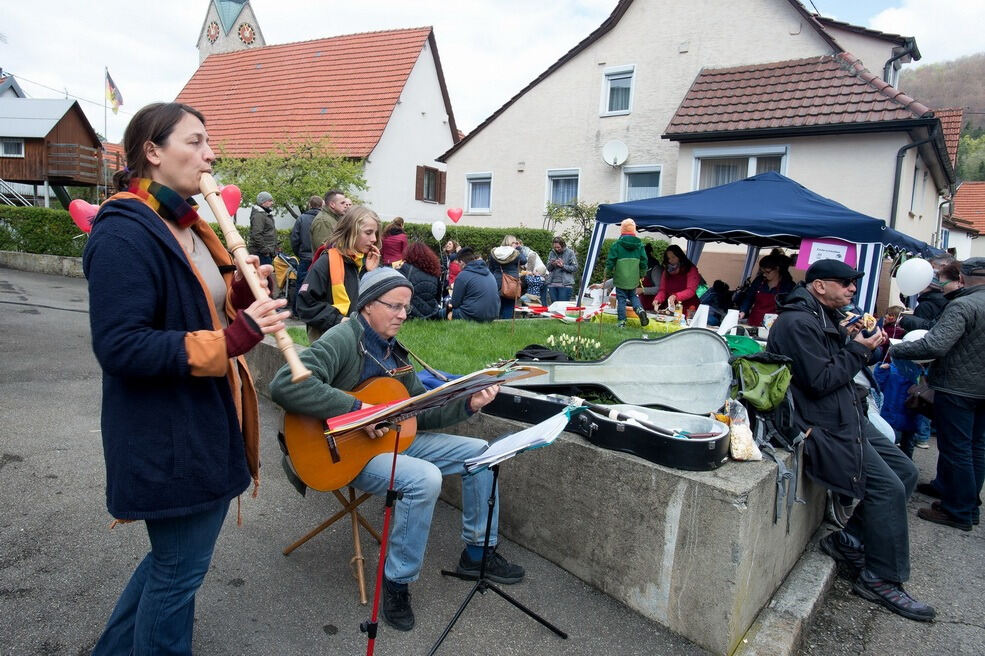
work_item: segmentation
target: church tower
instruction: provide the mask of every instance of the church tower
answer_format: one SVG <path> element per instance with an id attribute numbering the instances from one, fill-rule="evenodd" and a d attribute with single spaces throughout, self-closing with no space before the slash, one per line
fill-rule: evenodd
<path id="1" fill-rule="evenodd" d="M 229 52 L 264 46 L 265 42 L 249 0 L 210 0 L 206 16 L 201 29 L 198 44 L 201 64 L 210 54 Z"/>

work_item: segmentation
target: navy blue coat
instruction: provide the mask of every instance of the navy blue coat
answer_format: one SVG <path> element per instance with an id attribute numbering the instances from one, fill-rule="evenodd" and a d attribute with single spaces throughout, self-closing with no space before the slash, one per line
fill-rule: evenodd
<path id="1" fill-rule="evenodd" d="M 473 260 L 466 265 L 458 275 L 455 280 L 451 302 L 453 307 L 460 310 L 464 318 L 476 321 L 491 321 L 498 318 L 500 306 L 499 286 L 483 260 Z"/>
<path id="2" fill-rule="evenodd" d="M 214 331 L 209 303 L 202 286 L 168 227 L 149 207 L 136 200 L 110 200 L 98 212 L 82 260 L 89 286 L 92 347 L 103 371 L 101 427 L 107 478 L 107 510 L 118 519 L 143 519 L 181 516 L 208 510 L 241 494 L 251 481 L 237 409 L 226 374 L 193 375 L 185 339 L 191 331 Z"/>

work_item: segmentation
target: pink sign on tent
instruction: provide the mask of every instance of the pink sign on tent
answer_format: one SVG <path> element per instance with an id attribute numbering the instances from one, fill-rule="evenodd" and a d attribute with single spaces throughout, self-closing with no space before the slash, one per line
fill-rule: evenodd
<path id="1" fill-rule="evenodd" d="M 843 262 L 855 268 L 857 262 L 857 244 L 836 239 L 814 239 L 804 238 L 801 243 L 795 268 L 805 270 L 816 261 L 824 259 L 835 259 Z"/>

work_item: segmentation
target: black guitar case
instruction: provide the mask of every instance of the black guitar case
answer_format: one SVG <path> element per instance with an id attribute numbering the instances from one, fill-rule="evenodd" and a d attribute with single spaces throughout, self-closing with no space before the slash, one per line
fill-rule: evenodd
<path id="1" fill-rule="evenodd" d="M 669 437 L 627 422 L 615 420 L 594 411 L 579 412 L 569 423 L 566 430 L 579 434 L 600 447 L 629 453 L 658 464 L 684 470 L 707 471 L 722 466 L 728 459 L 729 435 L 728 426 L 706 416 L 724 406 L 732 379 L 728 346 L 716 333 L 703 329 L 687 329 L 653 340 L 630 340 L 622 344 L 606 358 L 600 361 L 571 363 L 525 362 L 548 370 L 548 375 L 526 379 L 510 387 L 503 387 L 493 402 L 483 409 L 487 414 L 530 423 L 539 422 L 555 414 L 569 404 L 570 398 L 540 393 L 560 386 L 601 387 L 624 403 L 607 406 L 624 413 L 640 412 L 646 415 L 646 421 L 683 435 L 712 433 L 712 437 Z"/>

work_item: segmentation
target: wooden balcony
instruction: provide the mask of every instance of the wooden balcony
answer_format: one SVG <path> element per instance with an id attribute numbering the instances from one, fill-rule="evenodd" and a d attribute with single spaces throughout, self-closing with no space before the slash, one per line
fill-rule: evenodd
<path id="1" fill-rule="evenodd" d="M 46 176 L 50 183 L 65 185 L 93 185 L 100 184 L 100 170 L 101 152 L 96 149 L 76 144 L 58 143 L 48 142 L 47 147 L 47 157 Z"/>

